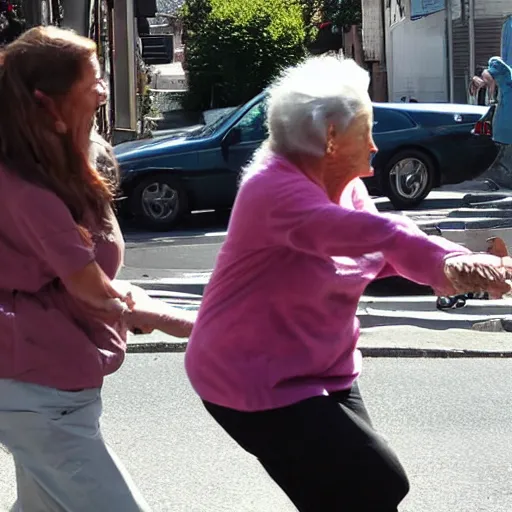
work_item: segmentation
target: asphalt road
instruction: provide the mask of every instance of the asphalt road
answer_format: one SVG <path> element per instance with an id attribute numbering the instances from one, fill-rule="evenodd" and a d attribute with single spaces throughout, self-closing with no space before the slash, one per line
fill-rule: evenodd
<path id="1" fill-rule="evenodd" d="M 176 229 L 168 232 L 153 232 L 139 229 L 131 225 L 122 226 L 126 242 L 125 265 L 119 277 L 123 279 L 158 279 L 179 276 L 199 272 L 209 271 L 213 268 L 214 262 L 224 240 L 230 213 L 215 213 L 210 212 L 194 214 L 188 217 L 183 224 Z"/>
<path id="2" fill-rule="evenodd" d="M 510 426 L 512 422 L 512 360 L 484 360 L 366 359 L 362 389 L 375 424 L 397 450 L 409 474 L 413 489 L 401 508 L 400 512 L 510 512 L 512 508 L 512 447 Z M 154 354 L 150 355 L 130 355 L 124 368 L 115 376 L 108 379 L 105 389 L 105 413 L 103 423 L 105 435 L 125 463 L 156 512 L 292 512 L 294 508 L 252 459 L 234 444 L 207 415 L 187 382 L 183 369 L 183 356 L 179 354 Z M 0 510 L 5 511 L 14 498 L 13 471 L 7 455 L 0 451 Z"/>

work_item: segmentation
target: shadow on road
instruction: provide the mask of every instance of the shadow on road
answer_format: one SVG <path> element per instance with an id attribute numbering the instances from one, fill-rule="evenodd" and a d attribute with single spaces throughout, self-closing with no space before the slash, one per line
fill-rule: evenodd
<path id="1" fill-rule="evenodd" d="M 406 296 L 429 295 L 433 295 L 433 291 L 430 287 L 417 284 L 401 277 L 392 277 L 390 278 L 382 279 L 375 281 L 368 286 L 363 294 L 375 297 L 396 296 Z"/>
<path id="2" fill-rule="evenodd" d="M 408 211 L 417 212 L 435 210 L 457 209 L 461 207 L 462 200 L 461 198 L 445 197 L 426 198 L 419 206 Z M 385 198 L 379 198 L 375 201 L 379 211 L 392 212 L 396 210 L 390 202 Z"/>

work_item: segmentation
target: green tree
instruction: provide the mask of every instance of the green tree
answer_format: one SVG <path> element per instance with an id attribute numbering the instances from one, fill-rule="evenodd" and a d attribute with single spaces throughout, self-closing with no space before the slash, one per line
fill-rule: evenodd
<path id="1" fill-rule="evenodd" d="M 26 28 L 26 23 L 23 14 L 22 4 L 20 0 L 18 1 L 0 1 L 0 46 L 8 44 L 16 39 Z"/>
<path id="2" fill-rule="evenodd" d="M 305 54 L 304 44 L 305 34 L 301 5 L 295 0 L 186 0 L 183 13 L 186 38 L 185 60 L 189 89 L 184 101 L 184 108 L 196 110 L 237 105 L 246 101 L 263 90 L 282 68 L 297 63 Z"/>
<path id="3" fill-rule="evenodd" d="M 321 22 L 330 21 L 336 26 L 343 27 L 360 24 L 362 21 L 362 13 L 361 0 L 300 0 L 306 32 L 306 39 L 308 43 L 314 38 L 316 25 Z"/>
<path id="4" fill-rule="evenodd" d="M 334 25 L 341 28 L 361 24 L 362 20 L 362 13 L 361 0 L 323 0 L 322 10 L 324 19 L 327 20 L 332 21 Z"/>
<path id="5" fill-rule="evenodd" d="M 299 0 L 301 6 L 305 31 L 305 45 L 308 46 L 314 40 L 318 33 L 317 26 L 322 20 L 322 14 L 323 6 L 326 0 Z"/>

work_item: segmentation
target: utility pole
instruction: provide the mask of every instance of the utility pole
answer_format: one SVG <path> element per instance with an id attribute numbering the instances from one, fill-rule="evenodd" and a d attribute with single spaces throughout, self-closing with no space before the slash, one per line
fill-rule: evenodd
<path id="1" fill-rule="evenodd" d="M 385 31 L 384 0 L 362 0 L 362 42 L 364 57 L 365 61 L 369 64 L 372 78 L 371 92 L 372 100 L 380 102 L 387 101 L 387 77 L 385 57 Z"/>
<path id="2" fill-rule="evenodd" d="M 114 103 L 114 119 L 113 142 L 115 144 L 136 138 L 137 134 L 137 105 L 136 76 L 136 57 L 135 46 L 137 36 L 134 4 L 134 0 L 115 0 L 113 14 L 113 60 L 114 90 L 112 91 Z"/>
<path id="3" fill-rule="evenodd" d="M 453 42 L 453 28 L 452 5 L 452 0 L 446 0 L 446 12 L 447 34 L 448 58 L 448 69 L 449 91 L 449 102 L 453 104 L 455 95 L 454 90 L 454 65 Z"/>

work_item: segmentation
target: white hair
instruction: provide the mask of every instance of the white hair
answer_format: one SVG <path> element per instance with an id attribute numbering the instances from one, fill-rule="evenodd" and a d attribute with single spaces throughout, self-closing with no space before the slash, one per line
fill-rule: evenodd
<path id="1" fill-rule="evenodd" d="M 326 56 L 308 58 L 297 66 L 287 69 L 279 79 L 268 89 L 268 112 L 269 146 L 273 151 L 283 154 L 301 153 L 314 156 L 321 157 L 325 154 L 329 125 L 333 124 L 337 133 L 343 133 L 357 114 L 363 110 L 368 111 L 371 105 L 368 93 L 369 83 L 369 74 L 352 60 L 341 57 Z"/>

